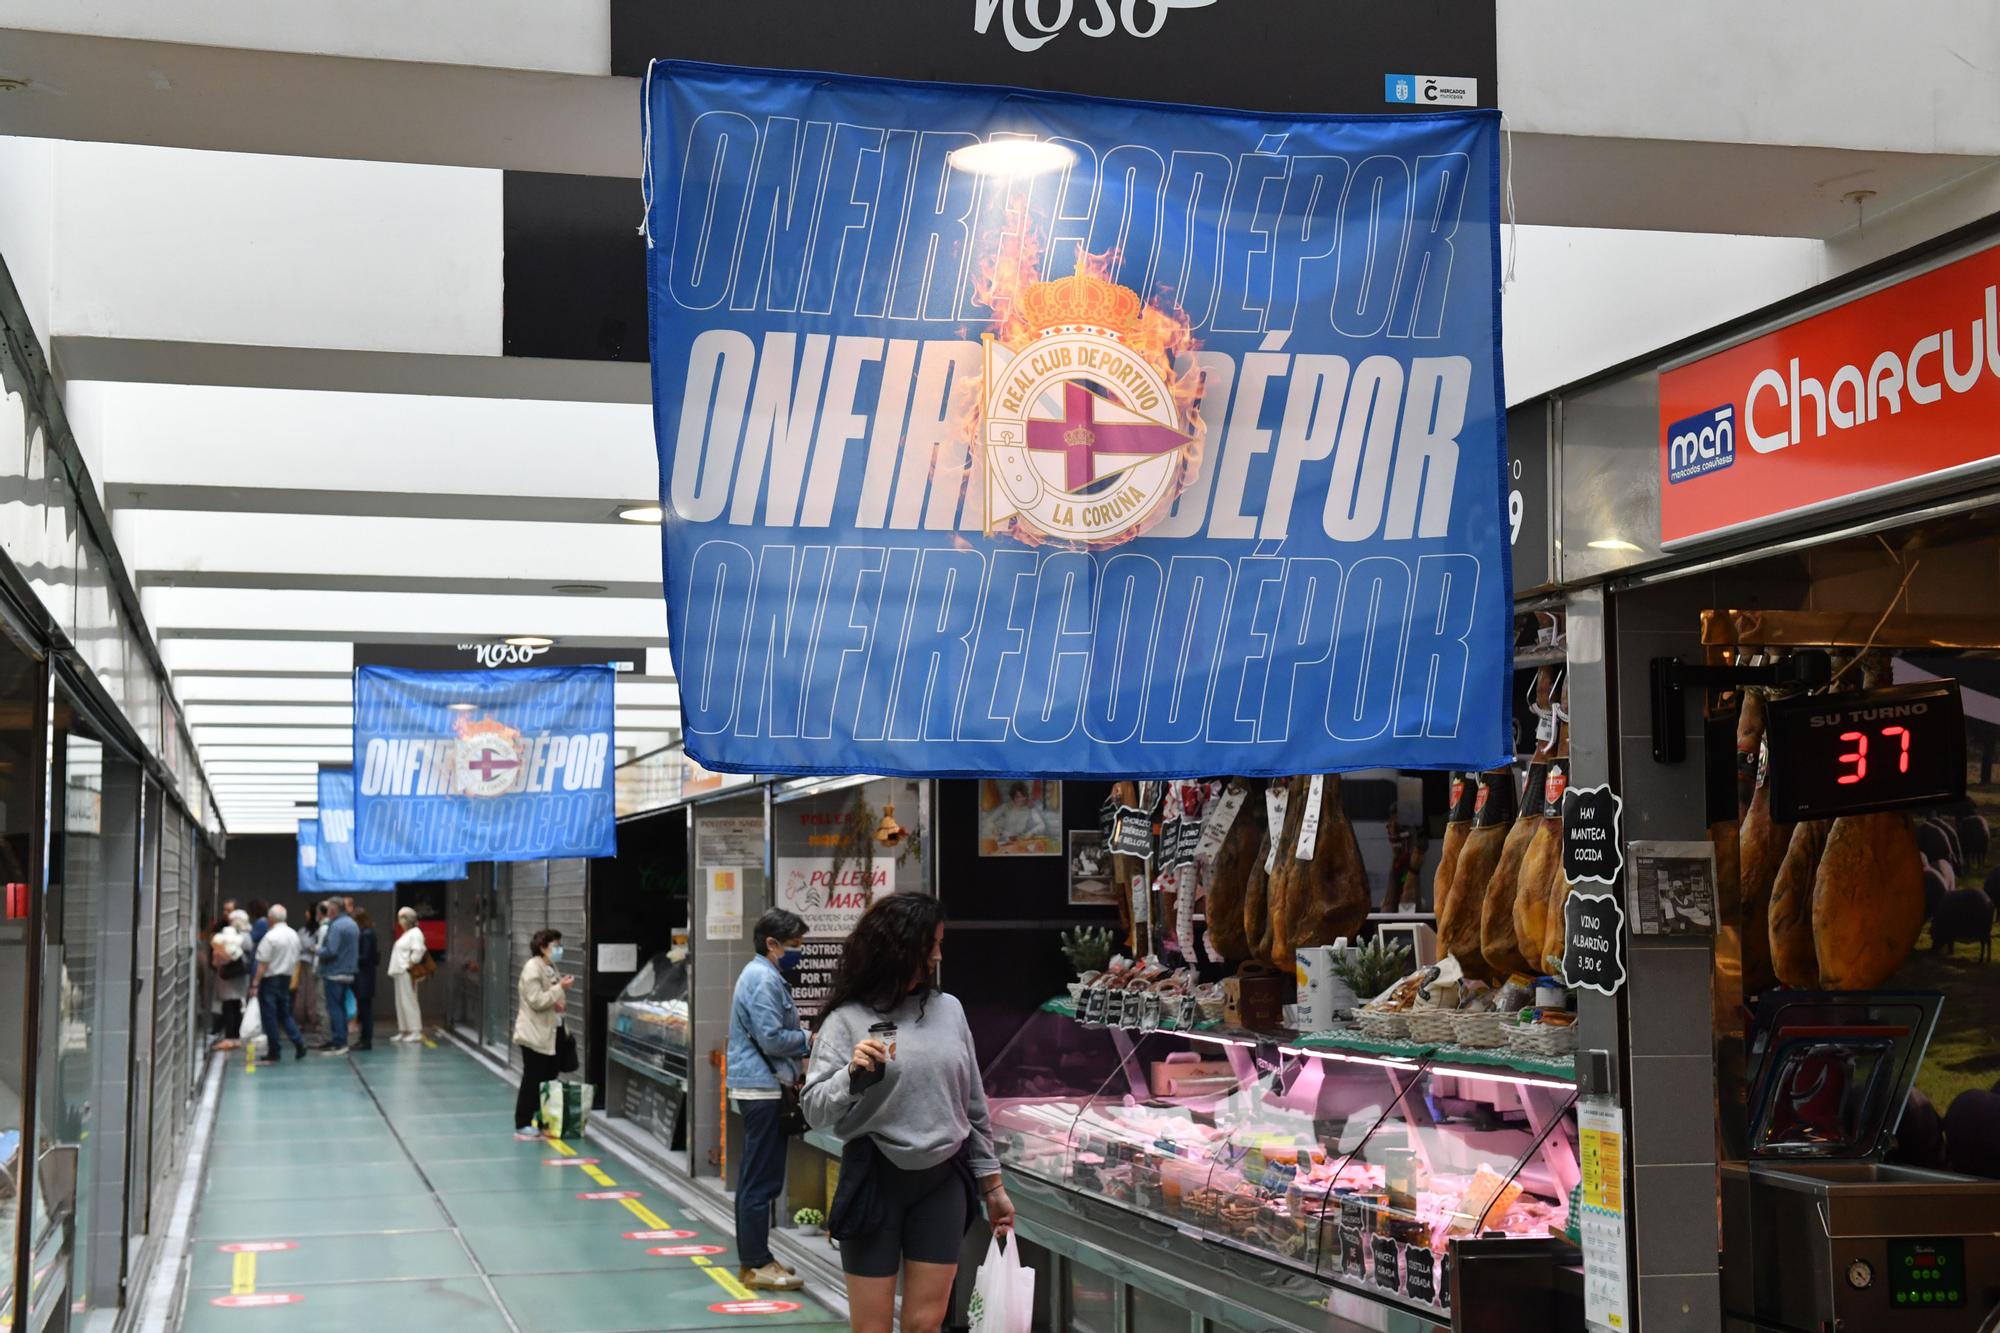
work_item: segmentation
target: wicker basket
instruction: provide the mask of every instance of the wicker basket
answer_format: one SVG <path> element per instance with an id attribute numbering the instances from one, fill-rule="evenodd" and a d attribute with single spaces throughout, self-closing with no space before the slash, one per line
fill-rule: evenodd
<path id="1" fill-rule="evenodd" d="M 1224 995 L 1198 997 L 1198 1006 L 1204 1021 L 1212 1023 L 1221 1023 L 1225 1016 L 1227 1000 Z"/>
<path id="2" fill-rule="evenodd" d="M 1577 1046 L 1577 1032 L 1574 1025 L 1559 1025 L 1543 1023 L 1518 1023 L 1509 1027 L 1506 1034 L 1509 1047 L 1516 1052 L 1541 1058 L 1552 1059 L 1573 1054 Z"/>
<path id="3" fill-rule="evenodd" d="M 1456 1011 L 1451 1015 L 1454 1039 L 1458 1045 L 1475 1048 L 1493 1048 L 1506 1044 L 1511 1023 L 1511 1016 L 1488 1010 L 1484 1011 Z"/>
<path id="4" fill-rule="evenodd" d="M 1408 1035 L 1411 1040 L 1424 1043 L 1441 1044 L 1455 1040 L 1454 1010 L 1434 1009 L 1413 1009 L 1408 1016 Z"/>
<path id="5" fill-rule="evenodd" d="M 1363 1034 L 1377 1040 L 1403 1040 L 1409 1036 L 1409 1016 L 1406 1012 L 1361 1009 L 1356 1011 L 1356 1022 Z"/>

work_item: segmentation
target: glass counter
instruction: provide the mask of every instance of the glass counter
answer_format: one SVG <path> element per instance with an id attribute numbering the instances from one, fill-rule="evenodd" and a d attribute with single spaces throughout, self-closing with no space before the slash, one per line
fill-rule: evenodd
<path id="1" fill-rule="evenodd" d="M 690 1044 L 689 1011 L 689 963 L 671 952 L 654 955 L 607 1007 L 608 1050 L 617 1062 L 644 1073 L 670 1075 L 684 1084 L 688 1076 Z"/>
<path id="2" fill-rule="evenodd" d="M 1088 1025 L 1046 1010 L 1031 1019 L 985 1073 L 1001 1162 L 1052 1186 L 1156 1219 L 1198 1242 L 1241 1251 L 1305 1275 L 1449 1321 L 1451 1243 L 1461 1239 L 1562 1236 L 1571 1192 L 1579 1182 L 1571 1082 L 1513 1070 L 1454 1065 L 1444 1060 L 1301 1047 L 1248 1032 L 1131 1031 Z"/>

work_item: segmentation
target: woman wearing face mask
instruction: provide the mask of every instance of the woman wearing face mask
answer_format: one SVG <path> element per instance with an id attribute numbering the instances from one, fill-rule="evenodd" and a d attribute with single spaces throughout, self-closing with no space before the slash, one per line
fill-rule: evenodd
<path id="1" fill-rule="evenodd" d="M 986 1099 L 969 1028 L 957 999 L 935 989 L 944 929 L 942 908 L 933 897 L 897 892 L 874 902 L 848 937 L 821 1019 L 802 1105 L 813 1126 L 836 1134 L 845 1144 L 838 1192 L 829 1211 L 828 1230 L 838 1239 L 849 1299 L 851 1327 L 861 1333 L 890 1333 L 894 1319 L 899 1272 L 902 1284 L 902 1333 L 937 1333 L 946 1314 L 966 1229 L 982 1204 L 995 1232 L 1011 1230 L 1014 1215 L 994 1152 Z"/>
<path id="2" fill-rule="evenodd" d="M 802 1284 L 794 1272 L 777 1262 L 768 1244 L 772 1205 L 783 1191 L 787 1143 L 780 1126 L 784 1088 L 796 1085 L 809 1044 L 788 984 L 800 963 L 807 922 L 792 912 L 774 908 L 760 916 L 751 935 L 757 954 L 739 975 L 732 1001 L 728 1050 L 727 1081 L 732 1103 L 744 1123 L 745 1145 L 736 1195 L 736 1233 L 741 1281 L 749 1288 L 796 1291 Z"/>
<path id="3" fill-rule="evenodd" d="M 556 1055 L 556 1032 L 574 977 L 559 975 L 554 965 L 562 959 L 561 932 L 544 928 L 531 938 L 531 957 L 523 967 L 518 990 L 520 999 L 514 1036 L 523 1053 L 523 1072 L 517 1095 L 514 1117 L 517 1135 L 534 1135 L 542 1082 L 558 1080 L 560 1072 Z"/>

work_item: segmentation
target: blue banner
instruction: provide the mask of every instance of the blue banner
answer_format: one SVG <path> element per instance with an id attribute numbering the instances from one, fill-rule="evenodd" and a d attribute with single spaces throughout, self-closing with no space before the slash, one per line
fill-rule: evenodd
<path id="1" fill-rule="evenodd" d="M 613 855 L 616 848 L 614 821 L 614 670 L 609 665 L 434 672 L 370 666 L 357 668 L 354 681 L 355 859 L 361 865 L 446 859 L 507 861 Z"/>
<path id="2" fill-rule="evenodd" d="M 1020 91 L 656 62 L 645 84 L 648 277 L 667 606 L 688 754 L 710 769 L 741 772 L 1092 776 L 1328 772 L 1380 766 L 1485 769 L 1510 758 L 1511 602 L 1499 337 L 1497 112 L 1474 111 L 1370 117 L 1275 116 Z"/>
<path id="3" fill-rule="evenodd" d="M 448 881 L 466 878 L 467 868 L 463 861 L 401 862 L 363 865 L 355 860 L 353 833 L 356 821 L 354 776 L 352 768 L 320 768 L 317 779 L 318 866 L 322 879 L 367 883 L 378 887 L 404 882 Z"/>
<path id="4" fill-rule="evenodd" d="M 311 902 L 335 894 L 378 890 L 382 885 L 359 881 L 341 881 L 325 877 L 320 859 L 320 824 L 316 819 L 301 819 L 297 827 L 297 891 Z"/>

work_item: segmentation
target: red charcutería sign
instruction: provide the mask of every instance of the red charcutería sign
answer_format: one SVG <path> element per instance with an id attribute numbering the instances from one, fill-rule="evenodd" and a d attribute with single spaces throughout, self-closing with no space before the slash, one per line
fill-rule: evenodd
<path id="1" fill-rule="evenodd" d="M 1990 467 L 2000 458 L 2000 245 L 1935 268 L 1660 375 L 1661 539 L 1666 547 Z"/>

